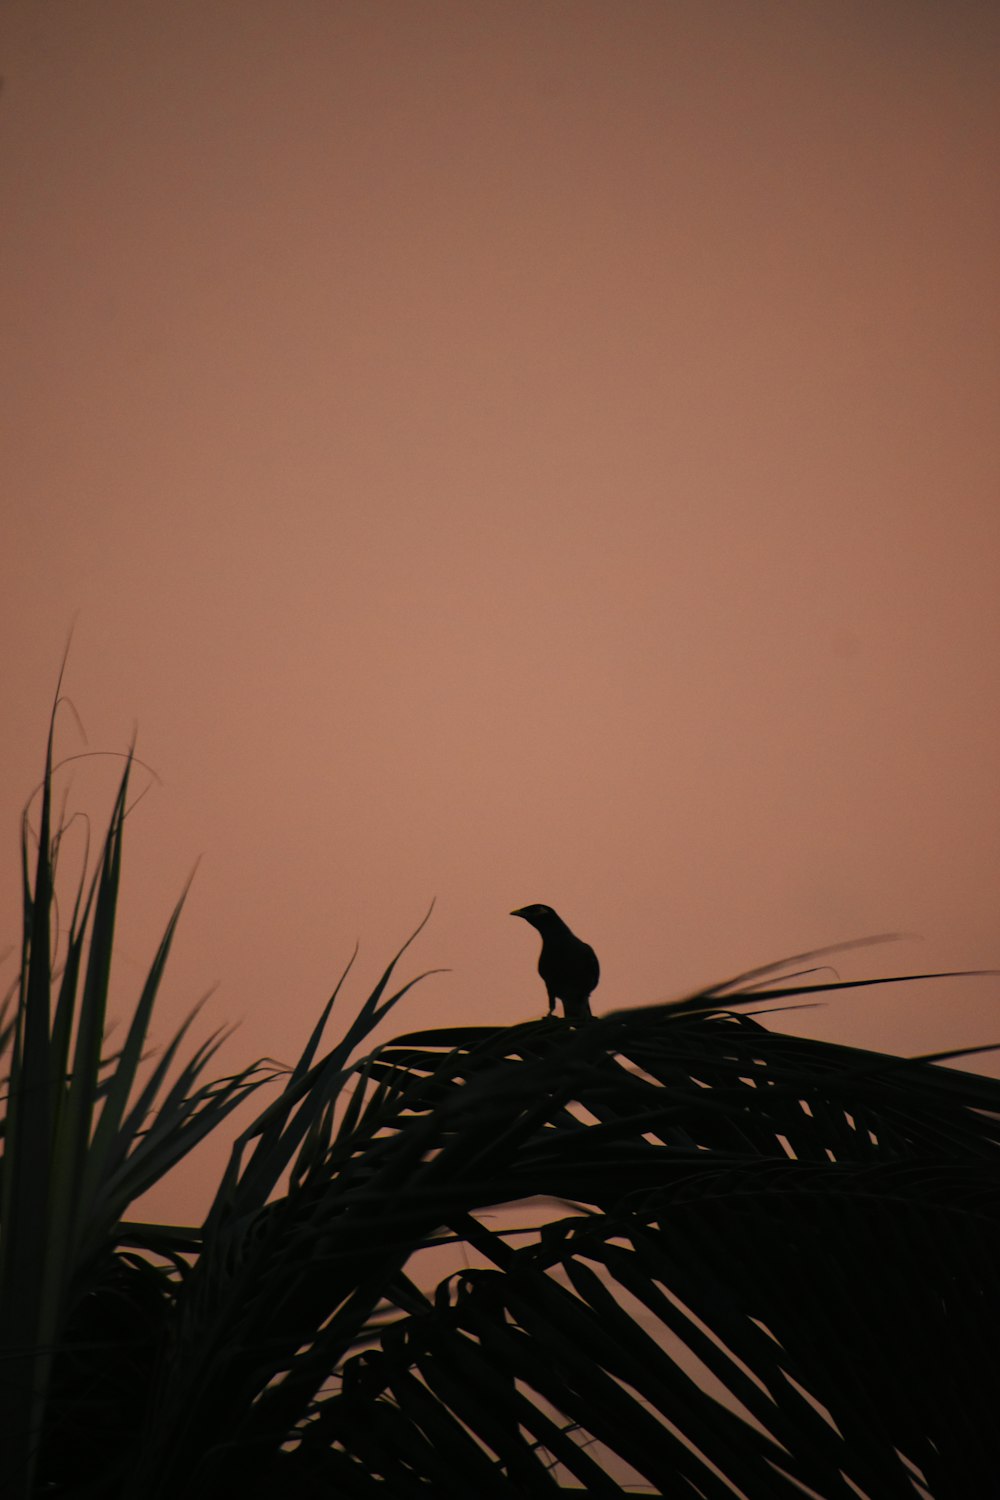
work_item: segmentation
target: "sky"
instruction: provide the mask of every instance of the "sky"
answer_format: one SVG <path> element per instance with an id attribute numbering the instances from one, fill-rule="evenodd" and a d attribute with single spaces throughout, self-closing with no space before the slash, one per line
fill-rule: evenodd
<path id="1" fill-rule="evenodd" d="M 883 932 L 907 937 L 836 957 L 840 977 L 1000 966 L 1000 625 L 999 8 L 976 0 L 613 0 L 148 0 L 8 0 L 0 16 L 0 465 L 0 672 L 0 953 L 9 983 L 18 939 L 20 811 L 41 773 L 49 704 L 72 625 L 58 751 L 124 751 L 135 728 L 146 794 L 129 819 L 113 1012 L 124 1023 L 173 902 L 198 862 L 154 1028 L 160 1041 L 213 985 L 202 1025 L 238 1024 L 220 1065 L 295 1055 L 357 942 L 361 949 L 341 1007 L 345 1020 L 435 900 L 400 977 L 443 966 L 408 996 L 383 1033 L 433 1024 L 510 1024 L 544 1011 L 535 932 L 507 915 L 525 902 L 548 901 L 601 956 L 596 1012 L 666 999 L 788 954 Z M 858 991 L 780 1019 L 786 1030 L 905 1053 L 1000 1041 L 1000 978 Z M 71 761 L 61 782 L 97 837 L 122 762 L 107 755 Z M 155 1194 L 151 1212 L 190 1220 L 204 1209 L 221 1142 Z"/>

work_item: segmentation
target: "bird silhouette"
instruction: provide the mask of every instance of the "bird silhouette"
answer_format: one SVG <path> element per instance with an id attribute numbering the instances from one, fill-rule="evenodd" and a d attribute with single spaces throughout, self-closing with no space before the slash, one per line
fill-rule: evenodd
<path id="1" fill-rule="evenodd" d="M 550 905 L 534 903 L 510 912 L 536 928 L 543 941 L 537 969 L 547 989 L 550 1015 L 554 1010 L 556 999 L 561 1000 L 566 1019 L 590 1018 L 589 997 L 599 981 L 600 971 L 597 955 L 590 946 L 578 938 Z"/>

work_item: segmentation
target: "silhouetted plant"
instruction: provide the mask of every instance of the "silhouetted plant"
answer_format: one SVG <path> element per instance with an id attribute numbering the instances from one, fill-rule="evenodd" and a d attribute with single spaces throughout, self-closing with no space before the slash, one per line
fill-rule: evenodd
<path id="1" fill-rule="evenodd" d="M 998 1451 L 994 1419 L 1000 1235 L 1000 1082 L 935 1065 L 779 1035 L 743 1011 L 815 991 L 815 976 L 762 969 L 679 1002 L 594 1019 L 416 1031 L 362 1054 L 372 1030 L 415 980 L 390 993 L 397 956 L 332 1048 L 321 1043 L 342 979 L 279 1092 L 240 1135 L 203 1226 L 195 1230 L 129 1222 L 128 1206 L 276 1070 L 259 1063 L 216 1083 L 199 1082 L 220 1038 L 216 1035 L 179 1065 L 183 1028 L 142 1082 L 138 1063 L 180 907 L 172 915 L 120 1051 L 101 1057 L 130 765 L 126 764 L 96 877 L 75 903 L 62 969 L 53 966 L 51 921 L 59 830 L 53 826 L 51 725 L 32 880 L 26 824 L 23 966 L 4 1034 L 8 1071 L 0 1187 L 0 1425 L 6 1493 L 155 1500 L 237 1493 L 251 1496 L 678 1495 L 714 1497 L 965 1497 L 993 1494 Z M 413 1262 L 429 1245 L 460 1246 L 480 1262 L 424 1288 Z M 549 1219 L 533 1229 L 507 1223 L 503 1211 L 531 1199 L 549 1204 Z"/>

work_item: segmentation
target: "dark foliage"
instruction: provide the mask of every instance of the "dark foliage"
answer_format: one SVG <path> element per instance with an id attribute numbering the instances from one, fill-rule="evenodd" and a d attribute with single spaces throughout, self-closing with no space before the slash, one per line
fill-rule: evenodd
<path id="1" fill-rule="evenodd" d="M 181 1036 L 139 1085 L 143 1036 L 176 917 L 172 918 L 120 1053 L 101 1057 L 127 775 L 91 893 L 78 901 L 62 966 L 53 963 L 49 922 L 58 836 L 52 829 L 50 755 L 33 882 L 26 876 L 23 978 L 4 1034 L 8 1063 L 0 1195 L 0 1426 L 6 1494 L 124 1500 L 217 1500 L 217 1496 L 394 1497 L 653 1494 L 676 1497 L 966 1500 L 995 1493 L 1000 1451 L 994 1415 L 1000 1304 L 1000 1083 L 925 1060 L 907 1060 L 783 1036 L 744 1012 L 803 994 L 803 982 L 759 971 L 679 1003 L 589 1019 L 413 1032 L 364 1055 L 365 1038 L 410 986 L 389 993 L 395 959 L 337 1043 L 320 1051 L 337 988 L 280 1091 L 240 1137 L 204 1225 L 189 1230 L 129 1222 L 128 1204 L 269 1075 L 259 1064 L 215 1085 L 198 1083 L 212 1042 L 169 1078 Z M 462 1269 L 427 1275 L 427 1251 Z"/>

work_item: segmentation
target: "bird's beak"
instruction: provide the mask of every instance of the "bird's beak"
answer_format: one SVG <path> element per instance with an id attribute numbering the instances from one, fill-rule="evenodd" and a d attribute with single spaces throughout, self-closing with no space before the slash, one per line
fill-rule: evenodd
<path id="1" fill-rule="evenodd" d="M 523 917 L 526 909 L 522 908 L 523 909 L 516 909 L 508 913 L 513 916 L 519 917 Z"/>

